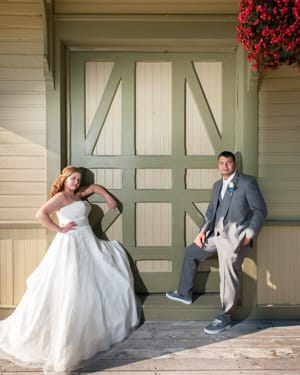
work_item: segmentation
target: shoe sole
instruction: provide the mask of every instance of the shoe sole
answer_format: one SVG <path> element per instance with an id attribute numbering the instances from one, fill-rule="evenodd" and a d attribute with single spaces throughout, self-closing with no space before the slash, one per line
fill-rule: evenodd
<path id="1" fill-rule="evenodd" d="M 166 297 L 170 300 L 178 302 L 189 305 L 192 304 L 192 301 L 185 301 L 185 300 L 174 297 L 172 297 L 166 294 Z"/>
<path id="2" fill-rule="evenodd" d="M 204 332 L 207 334 L 218 334 L 228 330 L 232 328 L 232 325 L 229 325 L 222 329 L 217 331 L 209 330 L 205 328 L 204 327 Z"/>

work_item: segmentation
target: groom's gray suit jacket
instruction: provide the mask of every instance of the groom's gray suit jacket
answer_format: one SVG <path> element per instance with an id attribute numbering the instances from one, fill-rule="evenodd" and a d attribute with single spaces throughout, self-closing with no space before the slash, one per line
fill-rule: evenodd
<path id="1" fill-rule="evenodd" d="M 257 236 L 262 226 L 264 220 L 267 214 L 267 210 L 265 202 L 259 187 L 255 178 L 251 176 L 242 174 L 237 172 L 232 182 L 234 185 L 232 193 L 227 190 L 224 196 L 222 204 L 222 213 L 221 217 L 222 225 L 222 232 L 220 235 L 227 238 L 230 242 L 235 243 L 240 242 L 244 236 L 252 239 Z M 220 222 L 216 223 L 216 219 L 217 209 L 219 205 L 220 193 L 222 186 L 223 180 L 221 179 L 214 184 L 210 203 L 206 212 L 203 225 L 201 227 L 201 231 L 207 234 L 216 234 L 217 226 Z M 218 210 L 218 218 L 221 213 Z"/>

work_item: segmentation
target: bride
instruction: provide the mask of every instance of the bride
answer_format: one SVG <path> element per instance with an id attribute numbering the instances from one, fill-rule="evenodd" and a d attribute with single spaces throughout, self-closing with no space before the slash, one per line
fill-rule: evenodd
<path id="1" fill-rule="evenodd" d="M 42 367 L 45 373 L 66 372 L 76 369 L 82 361 L 90 358 L 100 351 L 107 350 L 111 345 L 123 341 L 139 323 L 137 304 L 133 286 L 133 280 L 126 252 L 117 241 L 102 241 L 95 236 L 88 221 L 88 217 L 91 207 L 86 199 L 94 193 L 103 196 L 110 208 L 116 208 L 116 202 L 102 186 L 95 184 L 80 187 L 81 169 L 68 165 L 51 187 L 51 198 L 37 211 L 37 218 L 45 227 L 57 233 L 45 256 L 38 267 L 27 279 L 27 289 L 16 309 L 9 317 L 0 322 L 0 343 L 1 355 L 23 365 L 33 367 Z M 51 216 L 55 211 L 59 224 L 52 220 Z"/>

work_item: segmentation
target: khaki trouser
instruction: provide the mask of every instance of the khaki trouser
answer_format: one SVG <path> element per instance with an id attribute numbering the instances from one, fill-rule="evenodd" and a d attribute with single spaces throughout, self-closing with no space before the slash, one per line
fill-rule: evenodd
<path id="1" fill-rule="evenodd" d="M 194 243 L 187 247 L 185 251 L 179 283 L 178 289 L 178 293 L 186 297 L 191 297 L 192 293 L 193 285 L 198 263 L 210 257 L 216 253 L 218 254 L 220 279 L 220 292 L 221 310 L 218 315 L 226 317 L 229 321 L 232 312 L 237 300 L 240 286 L 240 278 L 241 268 L 245 255 L 245 251 L 247 247 L 243 248 L 233 246 L 227 239 L 221 236 L 211 235 L 207 239 L 204 245 L 200 248 Z"/>

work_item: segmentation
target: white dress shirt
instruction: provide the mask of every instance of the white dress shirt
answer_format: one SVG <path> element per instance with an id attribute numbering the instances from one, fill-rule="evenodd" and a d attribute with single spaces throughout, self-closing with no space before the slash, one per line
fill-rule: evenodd
<path id="1" fill-rule="evenodd" d="M 229 184 L 233 179 L 235 177 L 236 173 L 236 171 L 225 180 L 223 177 L 223 183 L 220 195 L 221 195 L 222 200 L 223 199 Z"/>

